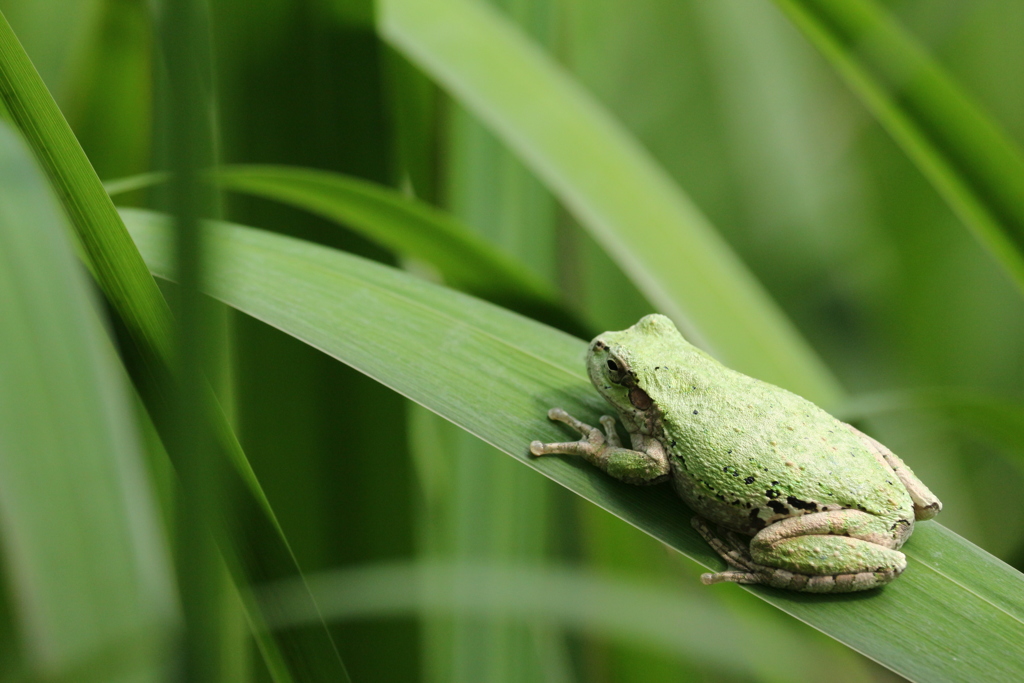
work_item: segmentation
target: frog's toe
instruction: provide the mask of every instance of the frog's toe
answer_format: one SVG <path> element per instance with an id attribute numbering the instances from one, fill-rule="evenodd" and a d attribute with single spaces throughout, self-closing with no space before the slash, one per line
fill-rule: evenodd
<path id="1" fill-rule="evenodd" d="M 726 572 L 708 573 L 701 574 L 701 582 L 705 585 L 709 585 L 724 582 L 730 582 L 744 584 L 756 584 L 761 583 L 760 578 L 754 573 L 739 571 L 724 571 Z"/>
<path id="2" fill-rule="evenodd" d="M 725 541 L 711 529 L 706 521 L 697 515 L 690 520 L 692 525 L 711 547 L 729 566 L 741 573 L 749 573 L 754 567 L 748 551 L 745 547 L 730 544 Z M 730 579 L 720 579 L 715 581 Z M 705 576 L 713 576 L 709 574 Z"/>
<path id="3" fill-rule="evenodd" d="M 548 411 L 547 415 L 550 420 L 563 423 L 580 433 L 585 439 L 596 431 L 593 427 L 577 419 L 561 408 L 553 408 Z"/>

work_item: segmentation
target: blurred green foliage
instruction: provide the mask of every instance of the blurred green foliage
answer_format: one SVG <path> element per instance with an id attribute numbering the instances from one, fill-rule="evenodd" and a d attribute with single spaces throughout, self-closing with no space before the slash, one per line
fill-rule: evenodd
<path id="1" fill-rule="evenodd" d="M 1010 272 L 951 193 L 887 118 L 835 70 L 836 54 L 825 56 L 791 19 L 807 11 L 827 25 L 830 2 L 714 0 L 472 0 L 526 45 L 564 68 L 598 117 L 606 116 L 677 196 L 688 197 L 748 271 L 714 268 L 706 287 L 734 293 L 764 286 L 766 324 L 721 313 L 715 328 L 685 291 L 659 300 L 674 264 L 656 225 L 596 229 L 585 194 L 514 121 L 517 107 L 500 108 L 454 82 L 437 55 L 425 54 L 387 22 L 404 6 L 456 12 L 456 0 L 206 0 L 212 47 L 212 154 L 225 164 L 275 164 L 327 171 L 394 189 L 390 194 L 348 181 L 383 202 L 406 196 L 451 214 L 422 212 L 441 226 L 427 249 L 401 248 L 358 223 L 388 231 L 386 218 L 329 211 L 277 192 L 228 185 L 214 210 L 230 220 L 355 254 L 470 291 L 579 334 L 623 327 L 665 304 L 712 348 L 771 374 L 777 349 L 793 344 L 795 362 L 773 380 L 810 388 L 899 453 L 944 501 L 940 523 L 1017 568 L 1024 568 L 1022 381 L 1024 377 L 1024 302 Z M 218 311 L 207 335 L 219 364 L 207 370 L 298 565 L 312 579 L 338 650 L 353 681 L 548 681 L 555 682 L 782 681 L 821 671 L 837 681 L 895 680 L 899 677 L 735 586 L 700 587 L 695 563 L 360 372 L 255 317 Z M 103 180 L 169 168 L 167 67 L 154 15 L 181 0 L 0 0 L 0 6 Z M 849 6 L 880 11 L 913 38 L 1009 143 L 999 149 L 1012 157 L 1024 142 L 1024 69 L 1024 13 L 1020 0 L 858 2 Z M 124 658 L 148 658 L 151 668 L 126 668 L 103 641 L 91 652 L 52 656 L 35 645 L 41 633 L 25 591 L 23 530 L 39 522 L 30 504 L 14 505 L 0 483 L 0 546 L 6 590 L 0 603 L 0 681 L 156 679 L 180 676 L 179 630 L 160 592 L 175 562 L 147 560 L 154 604 L 144 618 L 163 624 L 162 646 L 125 648 Z M 124 538 L 146 533 L 133 552 L 174 552 L 179 570 L 189 556 L 169 540 L 181 531 L 175 476 L 142 408 L 128 416 L 113 408 L 113 433 L 142 434 L 148 453 L 80 463 L 97 477 L 117 462 L 129 472 L 102 484 L 82 476 L 83 499 L 118 483 L 142 510 L 99 529 L 93 556 L 34 565 L 39 582 L 57 585 L 65 572 L 81 580 L 126 551 Z M 214 561 L 205 573 L 216 581 L 217 669 L 222 681 L 272 681 L 277 659 L 246 625 L 254 598 Z M 231 542 L 257 557 L 281 557 L 281 537 L 243 516 Z M 902 98 L 898 78 L 888 94 L 924 132 L 943 115 L 941 98 Z M 158 185 L 117 196 L 128 205 L 180 210 Z M 446 349 L 405 337 L 403 343 L 443 378 Z M 628 173 L 599 166 L 594 149 L 563 157 L 579 172 Z M 694 619 L 677 624 L 654 604 L 653 586 Z M 427 590 L 460 577 L 489 599 Z M 50 502 L 57 488 L 36 492 L 35 512 L 83 514 Z M 65 402 L 88 402 L 56 361 L 47 382 L 69 382 Z M 352 319 L 349 334 L 370 339 L 388 325 Z M 39 288 L 20 292 L 49 316 L 53 291 Z M 7 431 L 0 431 L 0 465 L 19 456 Z M 972 141 L 964 136 L 928 138 L 941 152 Z M 481 261 L 514 268 L 481 282 Z M 517 299 L 517 287 L 545 302 L 542 313 Z M 679 638 L 650 636 L 652 624 L 681 629 Z M 43 434 L 56 412 L 19 428 Z M 624 203 L 608 224 L 649 207 Z M 705 624 L 709 633 L 729 633 L 702 649 L 698 635 Z M 908 650 L 918 637 L 914 613 L 906 616 Z M 948 177 L 973 178 L 968 165 L 951 164 Z M 1024 662 L 1003 660 L 989 670 L 996 677 Z M 125 338 L 115 301 L 110 301 L 114 333 Z M 19 273 L 0 259 L 0 284 Z M 296 598 L 297 621 L 316 620 Z M 652 604 L 650 623 L 635 625 L 645 604 Z M 159 514 L 165 523 L 162 535 L 146 525 Z M 125 382 L 121 372 L 107 368 L 105 382 Z M 880 647 L 867 655 L 894 666 Z M 299 631 L 292 643 L 321 643 Z M 855 40 L 844 58 L 861 59 Z M 3 311 L 2 326 L 22 319 Z M 0 193 L 3 213 L 15 199 Z M 410 582 L 426 592 L 401 593 Z M 543 132 L 544 117 L 526 122 Z M 575 611 L 592 599 L 594 612 Z"/>

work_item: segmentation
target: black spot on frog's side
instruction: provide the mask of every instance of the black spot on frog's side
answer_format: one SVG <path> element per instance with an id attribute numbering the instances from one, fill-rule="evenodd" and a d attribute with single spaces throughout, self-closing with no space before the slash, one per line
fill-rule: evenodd
<path id="1" fill-rule="evenodd" d="M 755 477 L 753 476 L 749 476 L 745 478 L 744 483 L 749 485 L 750 484 L 754 483 L 755 479 Z"/>
<path id="2" fill-rule="evenodd" d="M 772 510 L 778 514 L 788 515 L 791 511 L 785 505 L 780 502 L 776 500 L 768 500 L 768 505 Z"/>
<path id="3" fill-rule="evenodd" d="M 806 502 L 791 495 L 787 497 L 787 502 L 792 508 L 814 512 L 818 512 L 818 505 L 813 502 Z"/>
<path id="4" fill-rule="evenodd" d="M 761 508 L 755 508 L 750 511 L 749 516 L 750 522 L 755 528 L 759 530 L 765 527 L 765 520 L 760 517 Z"/>
<path id="5" fill-rule="evenodd" d="M 766 497 L 770 499 L 774 499 L 780 496 L 780 492 L 773 489 L 767 489 L 765 492 Z"/>

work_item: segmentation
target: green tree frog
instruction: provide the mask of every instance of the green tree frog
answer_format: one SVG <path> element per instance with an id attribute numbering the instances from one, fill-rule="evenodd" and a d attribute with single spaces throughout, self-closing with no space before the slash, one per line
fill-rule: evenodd
<path id="1" fill-rule="evenodd" d="M 727 581 L 819 593 L 862 591 L 884 585 L 899 576 L 906 567 L 906 556 L 898 550 L 911 534 L 916 520 L 933 518 L 942 508 L 939 500 L 894 453 L 876 441 L 795 394 L 727 368 L 686 341 L 666 316 L 649 314 L 627 330 L 602 333 L 590 343 L 586 361 L 589 376 L 597 391 L 613 406 L 630 437 L 631 449 L 621 444 L 613 416 L 600 417 L 603 431 L 581 422 L 557 407 L 548 412 L 549 419 L 564 423 L 583 435 L 579 441 L 562 443 L 531 443 L 532 455 L 563 454 L 579 456 L 623 482 L 646 485 L 670 481 L 681 498 L 696 514 L 691 523 L 732 569 L 701 576 L 704 584 Z"/>

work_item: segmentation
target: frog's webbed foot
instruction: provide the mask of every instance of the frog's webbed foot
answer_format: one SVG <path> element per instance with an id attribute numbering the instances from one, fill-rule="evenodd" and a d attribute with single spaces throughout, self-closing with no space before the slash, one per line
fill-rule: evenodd
<path id="1" fill-rule="evenodd" d="M 559 407 L 548 411 L 549 419 L 566 424 L 581 434 L 583 438 L 574 442 L 545 443 L 533 440 L 529 450 L 535 457 L 550 454 L 565 454 L 579 456 L 613 476 L 628 483 L 637 484 L 653 484 L 666 480 L 670 471 L 668 458 L 661 449 L 644 452 L 624 448 L 617 435 L 614 418 L 606 415 L 600 418 L 604 431 L 593 427 L 573 417 Z"/>
<path id="2" fill-rule="evenodd" d="M 732 532 L 726 532 L 724 539 L 711 528 L 707 521 L 697 515 L 691 519 L 691 525 L 734 571 L 729 571 L 714 573 L 706 573 L 701 576 L 701 581 L 706 585 L 726 581 L 730 582 L 751 584 L 762 583 L 757 572 L 758 567 L 753 563 L 748 550 Z"/>
<path id="3" fill-rule="evenodd" d="M 854 510 L 841 510 L 788 518 L 768 526 L 753 537 L 745 549 L 736 535 L 727 531 L 725 540 L 713 533 L 705 521 L 695 517 L 692 524 L 734 570 L 702 575 L 702 583 L 732 582 L 750 584 L 762 584 L 778 588 L 817 593 L 849 592 L 869 589 L 885 585 L 900 575 L 906 566 L 905 555 L 878 542 L 870 527 L 872 520 L 866 513 Z"/>

